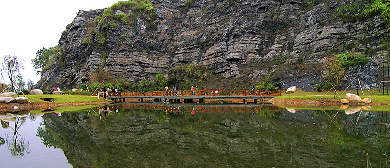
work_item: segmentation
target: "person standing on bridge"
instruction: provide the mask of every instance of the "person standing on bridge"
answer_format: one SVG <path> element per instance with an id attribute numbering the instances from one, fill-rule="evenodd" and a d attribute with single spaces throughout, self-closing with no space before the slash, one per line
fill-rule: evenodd
<path id="1" fill-rule="evenodd" d="M 193 96 L 194 94 L 194 86 L 191 86 L 191 90 Z"/>

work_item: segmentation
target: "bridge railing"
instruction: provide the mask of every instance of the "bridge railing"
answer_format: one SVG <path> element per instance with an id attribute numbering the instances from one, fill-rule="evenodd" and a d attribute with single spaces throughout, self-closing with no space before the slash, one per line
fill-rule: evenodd
<path id="1" fill-rule="evenodd" d="M 108 96 L 117 96 L 121 97 L 128 96 L 280 96 L 282 92 L 280 91 L 282 90 L 275 91 L 271 91 L 251 90 L 247 90 L 243 89 L 245 90 L 197 90 L 193 91 L 189 90 L 178 90 L 158 91 L 136 92 L 132 91 L 120 92 L 109 92 Z"/>

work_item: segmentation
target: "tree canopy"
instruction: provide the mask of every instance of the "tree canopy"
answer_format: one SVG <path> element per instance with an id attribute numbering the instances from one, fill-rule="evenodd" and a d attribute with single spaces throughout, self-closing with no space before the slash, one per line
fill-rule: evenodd
<path id="1" fill-rule="evenodd" d="M 363 65 L 369 62 L 369 59 L 365 56 L 362 54 L 357 54 L 351 51 L 348 52 L 343 54 L 341 54 L 337 55 L 336 58 L 339 64 L 344 68 L 355 67 L 359 65 Z"/>
<path id="2" fill-rule="evenodd" d="M 53 62 L 54 56 L 59 52 L 59 48 L 57 47 L 51 47 L 47 49 L 48 48 L 43 47 L 43 48 L 38 50 L 36 53 L 36 58 L 35 58 L 31 60 L 34 68 L 36 69 L 38 74 L 42 71 L 49 67 Z M 39 70 L 40 69 L 42 70 Z"/>

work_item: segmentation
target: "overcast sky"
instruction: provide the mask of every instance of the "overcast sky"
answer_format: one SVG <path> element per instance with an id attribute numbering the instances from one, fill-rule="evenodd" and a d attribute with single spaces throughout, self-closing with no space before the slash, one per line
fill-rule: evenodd
<path id="1" fill-rule="evenodd" d="M 0 30 L 0 62 L 3 62 L 4 56 L 7 55 L 16 56 L 24 60 L 24 69 L 21 73 L 23 76 L 26 83 L 30 79 L 35 83 L 41 78 L 36 73 L 30 60 L 35 58 L 35 52 L 44 47 L 47 48 L 56 46 L 60 37 L 66 26 L 72 22 L 79 10 L 101 9 L 106 8 L 119 1 L 120 0 L 69 0 L 65 1 L 43 0 L 0 0 L 0 19 L 1 23 Z M 0 77 L 0 83 L 9 83 L 7 80 Z"/>

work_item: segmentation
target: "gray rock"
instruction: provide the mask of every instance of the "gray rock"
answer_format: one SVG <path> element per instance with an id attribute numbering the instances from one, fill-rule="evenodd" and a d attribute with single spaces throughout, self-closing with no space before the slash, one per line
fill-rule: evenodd
<path id="1" fill-rule="evenodd" d="M 30 102 L 29 101 L 26 97 L 18 97 L 14 99 L 16 100 L 15 101 L 18 103 L 22 103 L 20 104 L 26 103 Z"/>
<path id="2" fill-rule="evenodd" d="M 43 91 L 39 89 L 32 89 L 34 90 L 30 90 L 29 94 L 32 95 L 43 95 Z"/>
<path id="3" fill-rule="evenodd" d="M 9 103 L 14 101 L 14 98 L 12 97 L 0 97 L 0 103 Z"/>
<path id="4" fill-rule="evenodd" d="M 0 94 L 0 97 L 11 97 L 15 96 L 15 93 L 13 92 L 8 92 Z"/>
<path id="5" fill-rule="evenodd" d="M 62 48 L 63 60 L 54 62 L 53 68 L 45 69 L 36 87 L 49 88 L 54 84 L 66 89 L 70 89 L 86 82 L 90 82 L 88 77 L 98 69 L 111 74 L 113 79 L 125 79 L 129 81 L 139 81 L 147 79 L 153 79 L 157 73 L 166 73 L 172 68 L 187 64 L 201 65 L 227 78 L 252 77 L 255 83 L 271 74 L 270 81 L 282 80 L 285 86 L 295 86 L 304 91 L 313 91 L 316 84 L 324 83 L 326 70 L 320 67 L 325 63 L 318 61 L 331 56 L 333 51 L 345 51 L 345 47 L 358 46 L 355 50 L 364 50 L 359 52 L 365 52 L 369 49 L 379 52 L 386 51 L 381 46 L 381 35 L 388 29 L 377 17 L 355 22 L 344 22 L 334 18 L 335 9 L 345 2 L 322 3 L 304 10 L 300 1 L 251 1 L 247 0 L 228 5 L 226 2 L 196 1 L 193 6 L 185 10 L 185 1 L 152 1 L 155 10 L 156 18 L 150 18 L 146 15 L 140 16 L 128 9 L 115 10 L 112 14 L 133 13 L 133 22 L 129 24 L 113 19 L 109 20 L 115 23 L 102 26 L 96 24 L 95 19 L 103 15 L 103 9 L 79 12 L 72 23 L 68 25 L 59 40 L 58 46 Z M 378 64 L 369 64 L 363 66 L 359 75 L 364 89 L 371 88 L 378 88 Z M 342 80 L 340 90 L 350 85 L 355 86 L 350 80 Z M 354 79 L 355 74 L 346 72 L 345 78 Z M 94 37 L 92 33 L 107 34 L 104 38 Z M 380 55 L 375 53 L 370 56 Z M 257 73 L 265 71 L 269 73 Z"/>

